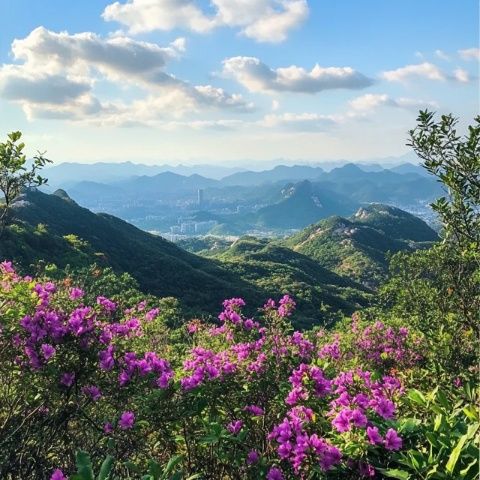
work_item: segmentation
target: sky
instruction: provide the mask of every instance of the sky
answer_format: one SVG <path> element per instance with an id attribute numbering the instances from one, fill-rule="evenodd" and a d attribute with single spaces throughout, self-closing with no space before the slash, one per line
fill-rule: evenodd
<path id="1" fill-rule="evenodd" d="M 139 0 L 0 0 L 0 139 L 16 129 L 23 132 L 28 152 L 43 151 L 55 162 L 130 161 L 149 164 L 208 163 L 237 166 L 243 162 L 316 162 L 345 159 L 356 162 L 406 154 L 407 131 L 413 127 L 419 110 L 427 108 L 440 114 L 452 112 L 459 118 L 461 130 L 479 113 L 479 5 L 477 0 Z"/>

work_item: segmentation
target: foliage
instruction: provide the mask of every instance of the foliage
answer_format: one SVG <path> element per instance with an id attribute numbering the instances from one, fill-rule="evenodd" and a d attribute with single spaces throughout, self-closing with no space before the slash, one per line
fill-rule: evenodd
<path id="1" fill-rule="evenodd" d="M 417 120 L 418 124 L 416 128 L 410 131 L 410 140 L 409 144 L 423 161 L 426 169 L 432 174 L 436 176 L 446 190 L 446 196 L 440 198 L 432 204 L 432 208 L 440 215 L 444 226 L 446 239 L 452 241 L 462 249 L 466 247 L 478 251 L 480 247 L 480 116 L 476 116 L 474 125 L 468 126 L 468 135 L 464 137 L 459 136 L 455 128 L 458 121 L 453 115 L 442 115 L 440 122 L 435 122 L 433 112 L 421 111 Z"/>
<path id="2" fill-rule="evenodd" d="M 24 189 L 43 185 L 48 181 L 38 173 L 50 160 L 46 159 L 41 152 L 34 156 L 30 166 L 26 168 L 27 160 L 26 156 L 23 152 L 25 145 L 24 143 L 18 143 L 22 135 L 19 131 L 8 134 L 7 142 L 0 143 L 0 190 L 3 195 L 4 202 L 0 214 L 0 233 L 11 219 L 9 218 L 11 205 Z"/>

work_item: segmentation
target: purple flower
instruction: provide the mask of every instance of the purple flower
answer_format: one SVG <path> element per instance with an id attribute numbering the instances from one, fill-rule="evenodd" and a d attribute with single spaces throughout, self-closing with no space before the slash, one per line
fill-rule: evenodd
<path id="1" fill-rule="evenodd" d="M 60 469 L 56 469 L 52 474 L 50 478 L 50 480 L 67 480 L 67 478 Z"/>
<path id="2" fill-rule="evenodd" d="M 354 409 L 351 413 L 351 420 L 356 427 L 362 428 L 366 427 L 367 423 L 367 419 L 366 417 L 361 410 L 357 408 L 358 409 Z"/>
<path id="3" fill-rule="evenodd" d="M 341 433 L 348 431 L 351 429 L 350 418 L 351 420 L 351 412 L 349 409 L 345 409 L 340 412 L 332 422 L 332 425 Z"/>
<path id="4" fill-rule="evenodd" d="M 103 426 L 103 430 L 106 435 L 113 433 L 113 425 L 109 422 L 105 422 Z"/>
<path id="5" fill-rule="evenodd" d="M 261 407 L 254 405 L 249 405 L 244 408 L 245 411 L 255 416 L 260 416 L 264 415 L 264 411 Z"/>
<path id="6" fill-rule="evenodd" d="M 119 421 L 119 425 L 121 429 L 126 430 L 133 428 L 133 427 L 135 420 L 135 416 L 133 412 L 129 411 L 126 411 L 122 413 L 122 414 Z"/>
<path id="7" fill-rule="evenodd" d="M 284 477 L 282 472 L 279 468 L 275 467 L 271 467 L 269 471 L 266 478 L 268 479 L 266 480 L 284 480 Z"/>
<path id="8" fill-rule="evenodd" d="M 228 431 L 233 434 L 235 434 L 235 435 L 239 433 L 243 426 L 243 422 L 240 420 L 236 420 L 231 422 L 230 422 L 227 427 Z"/>
<path id="9" fill-rule="evenodd" d="M 61 374 L 60 381 L 61 384 L 67 387 L 70 387 L 73 383 L 75 379 L 75 373 L 73 372 L 65 372 Z"/>
<path id="10" fill-rule="evenodd" d="M 56 350 L 52 345 L 48 344 L 42 344 L 41 347 L 42 352 L 43 356 L 45 359 L 47 361 L 55 355 L 56 351 Z"/>
<path id="11" fill-rule="evenodd" d="M 102 394 L 99 388 L 96 386 L 90 385 L 92 386 L 85 386 L 82 388 L 82 392 L 86 395 L 90 397 L 93 401 L 97 401 L 101 398 Z"/>
<path id="12" fill-rule="evenodd" d="M 402 444 L 403 444 L 401 437 L 399 436 L 395 430 L 390 428 L 387 432 L 385 436 L 385 448 L 389 450 L 398 450 L 402 448 Z"/>
<path id="13" fill-rule="evenodd" d="M 97 298 L 97 304 L 102 306 L 108 313 L 115 311 L 117 307 L 115 303 L 106 297 L 100 296 L 98 297 Z"/>
<path id="14" fill-rule="evenodd" d="M 247 463 L 247 464 L 251 465 L 258 462 L 259 458 L 260 458 L 258 452 L 254 450 L 252 450 L 248 453 L 246 461 Z"/>
<path id="15" fill-rule="evenodd" d="M 84 292 L 82 289 L 75 287 L 74 287 L 70 289 L 69 298 L 72 300 L 76 300 L 83 297 L 84 296 Z"/>
<path id="16" fill-rule="evenodd" d="M 377 427 L 367 427 L 367 430 L 366 430 L 369 441 L 372 444 L 381 444 L 383 441 L 382 436 L 381 436 Z"/>
<path id="17" fill-rule="evenodd" d="M 379 398 L 381 399 L 377 400 L 375 409 L 376 413 L 383 417 L 385 419 L 392 419 L 394 416 L 395 410 L 395 406 L 393 402 L 385 398 Z"/>
<path id="18" fill-rule="evenodd" d="M 113 369 L 114 365 L 115 364 L 113 355 L 114 351 L 114 346 L 110 345 L 106 350 L 102 351 L 99 352 L 99 364 L 101 369 L 107 371 Z"/>

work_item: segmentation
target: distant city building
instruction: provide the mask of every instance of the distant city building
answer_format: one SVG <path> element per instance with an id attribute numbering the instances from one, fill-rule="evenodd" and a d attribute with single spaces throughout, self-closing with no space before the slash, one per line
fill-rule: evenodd
<path id="1" fill-rule="evenodd" d="M 204 189 L 198 189 L 198 205 L 199 207 L 203 207 L 204 205 Z"/>

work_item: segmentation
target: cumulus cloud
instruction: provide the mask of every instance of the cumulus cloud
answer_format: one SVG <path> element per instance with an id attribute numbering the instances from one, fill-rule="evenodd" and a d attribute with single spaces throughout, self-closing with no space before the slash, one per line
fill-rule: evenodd
<path id="1" fill-rule="evenodd" d="M 12 53 L 15 60 L 22 63 L 0 66 L 0 97 L 20 103 L 29 118 L 59 118 L 81 120 L 88 116 L 96 115 L 99 121 L 126 122 L 129 115 L 141 122 L 145 117 L 152 118 L 152 112 L 156 115 L 169 115 L 175 118 L 189 111 L 195 112 L 203 108 L 230 109 L 249 111 L 254 107 L 237 94 L 232 94 L 210 85 L 194 86 L 164 71 L 168 62 L 182 55 L 185 48 L 185 40 L 181 37 L 165 47 L 152 43 L 137 41 L 121 35 L 107 38 L 88 32 L 71 35 L 66 32 L 55 33 L 39 26 L 25 38 L 15 40 L 12 45 Z M 127 105 L 120 102 L 103 102 L 94 95 L 96 83 L 103 80 L 114 83 L 117 87 L 134 86 L 144 92 L 144 97 Z"/>
<path id="2" fill-rule="evenodd" d="M 367 87 L 373 84 L 373 80 L 349 67 L 322 67 L 317 64 L 309 71 L 303 68 L 294 66 L 272 69 L 257 58 L 237 56 L 225 59 L 223 63 L 223 75 L 233 78 L 250 91 L 255 92 L 274 92 L 283 91 L 309 93 L 315 93 L 330 89 L 359 89 Z"/>
<path id="3" fill-rule="evenodd" d="M 396 99 L 391 97 L 386 94 L 365 94 L 367 95 L 360 96 L 350 101 L 349 103 L 352 110 L 349 114 L 349 116 L 354 116 L 368 113 L 380 107 L 384 106 L 398 108 L 417 110 L 423 108 L 429 107 L 434 108 L 438 108 L 438 104 L 435 102 L 401 97 Z"/>
<path id="4" fill-rule="evenodd" d="M 215 28 L 225 26 L 240 29 L 241 34 L 261 42 L 280 42 L 286 39 L 289 31 L 301 24 L 308 16 L 309 10 L 307 0 L 211 0 L 210 4 L 213 8 L 213 12 L 200 8 L 194 0 L 128 0 L 124 2 L 118 1 L 107 6 L 102 15 L 105 20 L 118 22 L 126 26 L 132 34 L 160 30 L 167 31 L 179 28 L 205 34 Z"/>
<path id="5" fill-rule="evenodd" d="M 425 78 L 431 80 L 445 80 L 446 78 L 443 72 L 435 65 L 429 62 L 425 62 L 420 64 L 409 65 L 393 70 L 385 71 L 382 76 L 388 81 L 403 82 L 416 78 Z"/>
<path id="6" fill-rule="evenodd" d="M 459 50 L 458 52 L 459 56 L 464 60 L 468 61 L 469 60 L 480 60 L 480 48 L 470 48 L 468 49 Z"/>
<path id="7" fill-rule="evenodd" d="M 433 81 L 454 81 L 462 83 L 467 83 L 471 80 L 467 71 L 459 68 L 451 73 L 444 72 L 437 66 L 428 62 L 423 62 L 425 63 L 404 66 L 394 70 L 384 71 L 382 74 L 383 78 L 391 82 L 398 82 L 405 83 L 412 80 L 419 79 L 425 79 Z"/>

